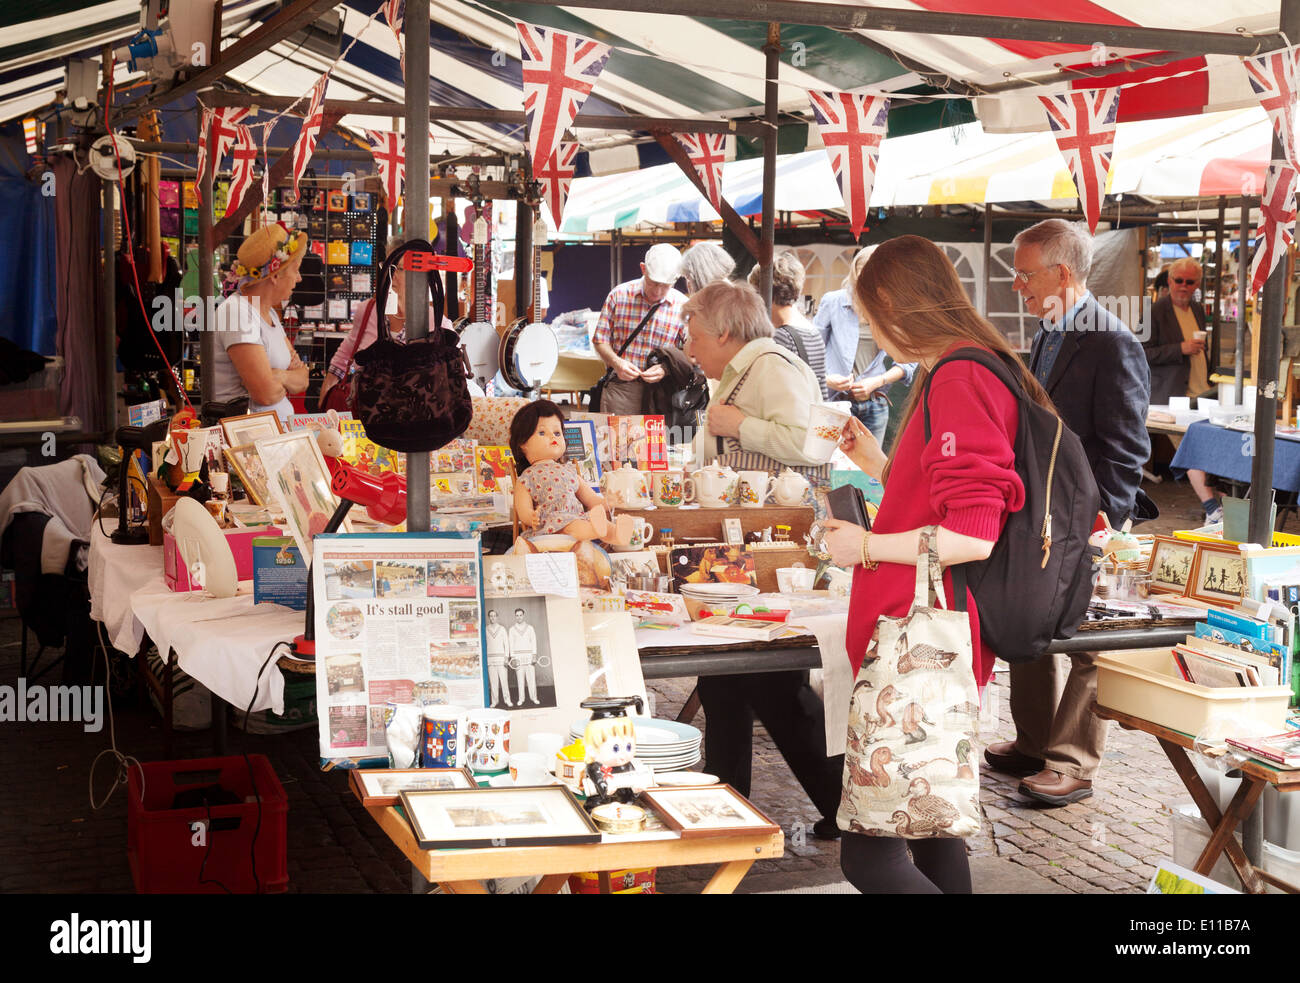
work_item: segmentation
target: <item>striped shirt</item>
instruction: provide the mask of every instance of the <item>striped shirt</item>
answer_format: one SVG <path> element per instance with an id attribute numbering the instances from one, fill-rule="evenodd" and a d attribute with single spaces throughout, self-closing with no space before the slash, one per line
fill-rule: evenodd
<path id="1" fill-rule="evenodd" d="M 593 343 L 608 342 L 616 354 L 652 306 L 642 293 L 643 277 L 616 286 L 608 295 L 593 334 Z M 654 349 L 671 345 L 682 349 L 685 343 L 686 327 L 681 311 L 687 297 L 675 289 L 670 289 L 663 302 L 650 320 L 621 356 L 642 370 L 646 367 L 648 357 Z"/>
<path id="2" fill-rule="evenodd" d="M 823 401 L 829 398 L 829 391 L 826 384 L 826 347 L 820 331 L 815 326 L 803 324 L 787 323 L 776 328 L 772 336 L 774 342 L 797 355 L 807 363 L 812 370 L 820 387 Z M 798 333 L 798 345 L 794 336 L 794 332 Z M 799 343 L 803 348 L 800 352 Z"/>

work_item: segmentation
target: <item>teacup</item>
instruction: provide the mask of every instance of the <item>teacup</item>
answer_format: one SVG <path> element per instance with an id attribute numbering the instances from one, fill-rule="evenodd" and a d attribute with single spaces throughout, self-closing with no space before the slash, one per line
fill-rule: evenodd
<path id="1" fill-rule="evenodd" d="M 811 590 L 815 581 L 815 571 L 801 566 L 794 566 L 785 568 L 777 568 L 776 574 L 779 593 L 786 594 L 800 591 Z"/>
<path id="2" fill-rule="evenodd" d="M 471 769 L 476 772 L 487 772 L 500 771 L 506 768 L 510 749 L 510 717 L 505 711 L 493 709 L 474 709 L 467 712 L 466 752 Z"/>
<path id="3" fill-rule="evenodd" d="M 536 785 L 549 783 L 551 776 L 547 769 L 547 760 L 541 753 L 531 752 L 520 752 L 510 756 L 509 765 L 510 774 L 516 785 Z"/>
<path id="4" fill-rule="evenodd" d="M 850 418 L 849 402 L 845 401 L 813 404 L 810 409 L 809 421 L 803 448 L 804 455 L 820 463 L 826 463 L 830 461 L 838 447 L 843 431 Z"/>
<path id="5" fill-rule="evenodd" d="M 654 473 L 652 477 L 653 489 L 653 500 L 657 505 L 665 507 L 676 507 L 694 499 L 694 481 L 684 476 L 684 471 L 679 469 L 671 469 L 666 471 Z"/>
<path id="6" fill-rule="evenodd" d="M 740 507 L 756 508 L 761 507 L 766 503 L 769 493 L 769 486 L 771 482 L 771 475 L 765 471 L 740 471 L 739 476 L 739 503 Z"/>
<path id="7" fill-rule="evenodd" d="M 649 543 L 653 536 L 653 528 L 647 520 L 639 517 L 624 514 L 614 517 L 613 522 L 617 533 L 616 538 L 622 543 L 615 549 L 630 550 L 641 550 Z"/>

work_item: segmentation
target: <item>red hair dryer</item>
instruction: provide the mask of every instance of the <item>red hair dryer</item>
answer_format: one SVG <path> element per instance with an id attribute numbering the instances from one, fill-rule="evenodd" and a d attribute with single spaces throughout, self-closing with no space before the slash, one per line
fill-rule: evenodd
<path id="1" fill-rule="evenodd" d="M 332 476 L 331 485 L 332 491 L 340 498 L 366 507 L 369 515 L 374 521 L 395 525 L 406 521 L 406 479 L 402 476 L 389 472 L 379 475 L 372 475 L 339 460 Z"/>

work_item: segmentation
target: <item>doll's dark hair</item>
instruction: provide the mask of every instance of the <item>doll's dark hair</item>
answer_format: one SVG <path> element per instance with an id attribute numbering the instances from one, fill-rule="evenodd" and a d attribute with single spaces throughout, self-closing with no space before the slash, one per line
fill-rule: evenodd
<path id="1" fill-rule="evenodd" d="M 516 473 L 522 473 L 531 463 L 523 452 L 522 447 L 535 433 L 538 423 L 543 419 L 558 417 L 563 425 L 565 418 L 562 408 L 550 400 L 539 399 L 529 403 L 516 414 L 511 423 L 509 437 L 509 446 L 515 462 Z"/>

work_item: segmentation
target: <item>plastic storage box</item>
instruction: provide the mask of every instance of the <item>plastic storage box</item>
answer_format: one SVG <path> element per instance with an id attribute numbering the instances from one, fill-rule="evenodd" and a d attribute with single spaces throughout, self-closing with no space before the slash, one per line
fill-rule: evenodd
<path id="1" fill-rule="evenodd" d="M 128 859 L 137 893 L 224 893 L 222 885 L 232 893 L 275 893 L 287 890 L 287 802 L 284 790 L 265 755 L 247 755 L 252 774 L 243 756 L 146 763 L 128 772 Z M 242 800 L 237 804 L 172 808 L 176 793 L 218 784 Z"/>
<path id="2" fill-rule="evenodd" d="M 1188 802 L 1173 806 L 1171 812 L 1172 858 L 1174 862 L 1190 870 L 1194 868 L 1196 863 L 1209 841 L 1212 832 L 1194 803 Z M 1225 852 L 1218 859 L 1208 876 L 1212 880 L 1238 891 L 1244 890 L 1242 884 Z M 1234 836 L 1241 845 L 1241 836 L 1238 831 Z"/>
<path id="3" fill-rule="evenodd" d="M 1098 704 L 1163 726 L 1193 737 L 1204 731 L 1211 720 L 1226 716 L 1255 719 L 1279 732 L 1282 727 L 1291 693 L 1288 686 L 1248 687 L 1207 687 L 1185 681 L 1178 673 L 1169 648 L 1099 653 L 1095 660 L 1098 670 Z"/>

